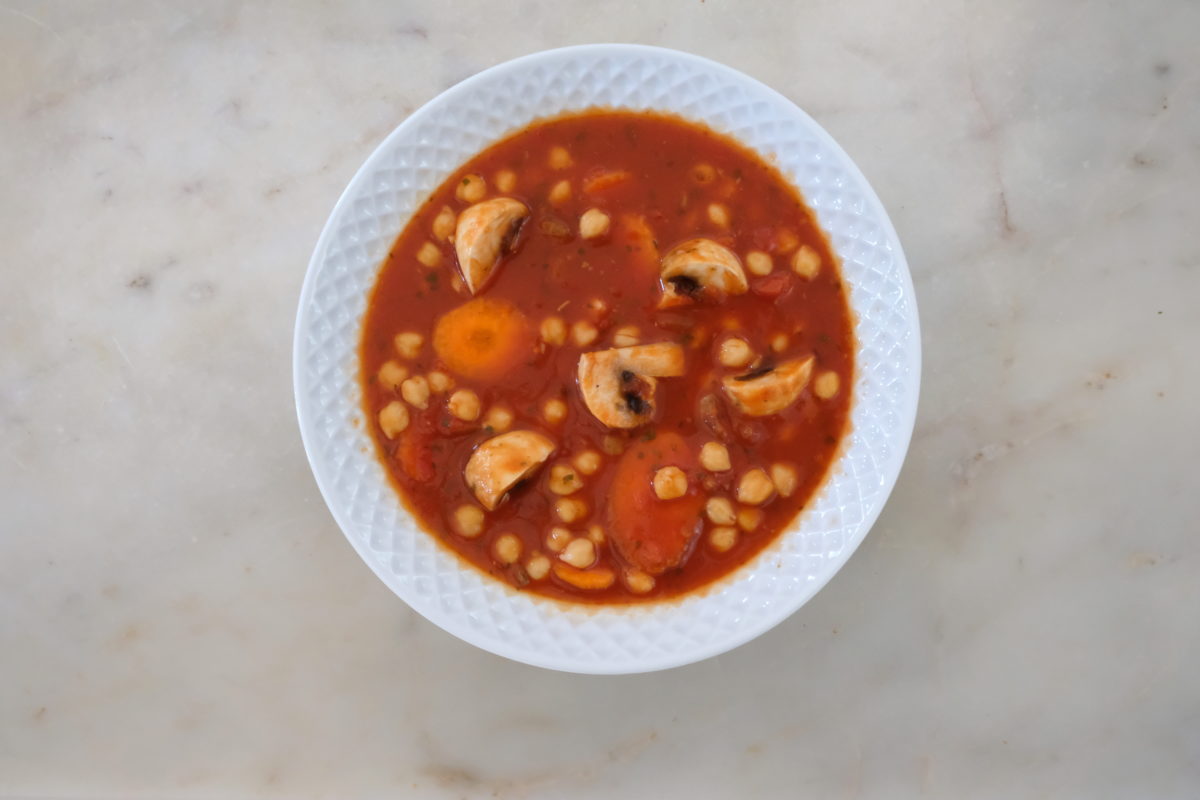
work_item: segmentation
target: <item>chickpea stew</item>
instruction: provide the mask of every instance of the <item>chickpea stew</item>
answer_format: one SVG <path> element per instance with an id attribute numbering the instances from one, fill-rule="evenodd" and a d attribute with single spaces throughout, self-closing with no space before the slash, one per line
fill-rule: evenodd
<path id="1" fill-rule="evenodd" d="M 361 354 L 366 415 L 382 461 L 405 502 L 424 527 L 468 562 L 521 590 L 575 602 L 627 603 L 676 597 L 725 576 L 757 553 L 787 527 L 822 483 L 846 430 L 854 365 L 851 317 L 837 264 L 809 209 L 778 171 L 742 145 L 705 127 L 666 115 L 595 110 L 538 122 L 493 145 L 460 168 L 413 217 L 392 248 L 367 307 Z"/>

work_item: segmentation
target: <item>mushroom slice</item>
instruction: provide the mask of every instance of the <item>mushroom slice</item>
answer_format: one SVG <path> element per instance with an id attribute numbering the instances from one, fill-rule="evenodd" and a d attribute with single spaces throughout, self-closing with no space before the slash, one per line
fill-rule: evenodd
<path id="1" fill-rule="evenodd" d="M 779 412 L 793 403 L 808 383 L 813 369 L 814 358 L 810 356 L 803 359 L 789 361 L 764 371 L 760 370 L 745 375 L 724 378 L 722 382 L 725 392 L 742 412 L 751 416 L 765 416 Z"/>
<path id="2" fill-rule="evenodd" d="M 614 428 L 634 428 L 652 419 L 655 409 L 656 378 L 684 375 L 684 353 L 679 344 L 664 342 L 584 353 L 580 358 L 578 366 L 578 383 L 585 403 L 591 413 L 606 426 Z"/>
<path id="3" fill-rule="evenodd" d="M 661 276 L 663 291 L 658 308 L 669 308 L 698 301 L 719 302 L 724 296 L 744 294 L 748 289 L 748 283 L 738 256 L 727 248 L 709 239 L 697 238 L 685 242 L 675 247 L 661 259 Z"/>
<path id="4" fill-rule="evenodd" d="M 509 253 L 522 224 L 530 213 L 526 204 L 511 198 L 499 197 L 472 205 L 459 215 L 455 235 L 455 247 L 461 272 L 472 295 L 478 293 L 494 272 L 501 257 Z"/>
<path id="5" fill-rule="evenodd" d="M 543 435 L 527 430 L 517 430 L 495 436 L 481 443 L 470 457 L 464 470 L 464 479 L 481 504 L 489 510 L 494 510 L 513 486 L 536 471 L 555 450 L 555 443 Z"/>

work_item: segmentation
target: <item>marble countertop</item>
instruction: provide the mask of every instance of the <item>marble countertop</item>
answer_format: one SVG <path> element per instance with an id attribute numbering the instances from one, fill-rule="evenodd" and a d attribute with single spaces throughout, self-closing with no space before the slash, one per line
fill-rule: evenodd
<path id="1" fill-rule="evenodd" d="M 1200 277 L 1200 7 L 1193 3 L 892 2 L 466 3 L 6 3 L 0 11 L 0 797 L 325 797 L 494 798 L 905 797 L 1188 798 L 1200 791 L 1200 414 L 1197 410 Z M 540 671 L 478 652 L 415 616 L 369 573 L 339 532 L 319 497 L 301 448 L 291 398 L 290 345 L 296 299 L 310 252 L 332 204 L 366 154 L 408 113 L 446 87 L 488 65 L 546 47 L 589 41 L 638 41 L 703 53 L 769 83 L 805 108 L 842 143 L 877 188 L 905 243 L 921 304 L 926 372 L 913 446 L 893 499 L 859 553 L 814 601 L 766 636 L 725 656 L 663 674 L 601 679 Z"/>

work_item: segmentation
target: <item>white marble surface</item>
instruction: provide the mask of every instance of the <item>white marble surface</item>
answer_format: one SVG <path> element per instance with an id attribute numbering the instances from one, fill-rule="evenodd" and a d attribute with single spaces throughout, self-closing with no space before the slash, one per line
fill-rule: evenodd
<path id="1" fill-rule="evenodd" d="M 492 798 L 903 797 L 1186 798 L 1200 793 L 1200 414 L 1197 410 L 1200 277 L 1200 7 L 1194 3 L 962 2 L 674 3 L 40 3 L 7 1 L 0 10 L 0 797 L 333 797 Z M 914 444 L 893 500 L 857 556 L 810 605 L 762 639 L 720 658 L 667 673 L 621 678 L 585 678 L 522 667 L 472 649 L 416 617 L 371 576 L 334 526 L 309 476 L 292 413 L 289 357 L 294 306 L 308 256 L 331 205 L 364 156 L 406 114 L 446 86 L 492 63 L 553 45 L 601 40 L 655 43 L 703 53 L 759 77 L 799 103 L 839 139 L 879 190 L 907 247 L 923 315 L 926 375 Z"/>

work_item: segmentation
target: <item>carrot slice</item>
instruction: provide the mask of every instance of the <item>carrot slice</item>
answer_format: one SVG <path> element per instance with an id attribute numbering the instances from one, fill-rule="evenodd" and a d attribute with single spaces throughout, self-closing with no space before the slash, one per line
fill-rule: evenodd
<path id="1" fill-rule="evenodd" d="M 657 469 L 671 464 L 686 471 L 695 471 L 695 457 L 678 434 L 665 431 L 652 440 L 640 442 L 626 450 L 617 465 L 609 495 L 610 537 L 619 554 L 629 564 L 651 574 L 659 574 L 682 563 L 701 527 L 704 499 L 693 485 L 683 497 L 671 500 L 660 500 L 653 490 L 653 475 Z"/>
<path id="2" fill-rule="evenodd" d="M 577 588 L 585 590 L 602 590 L 612 585 L 615 580 L 615 575 L 610 569 L 599 567 L 587 570 L 582 570 L 566 564 L 559 563 L 554 565 L 554 573 L 560 579 Z"/>
<path id="3" fill-rule="evenodd" d="M 625 170 L 607 170 L 584 179 L 583 186 L 584 192 L 589 194 L 603 191 L 623 183 L 631 178 L 631 173 Z"/>
<path id="4" fill-rule="evenodd" d="M 443 315 L 435 327 L 433 345 L 435 352 L 448 368 L 463 377 L 476 380 L 496 380 L 531 353 L 533 339 L 531 327 L 522 313 L 513 305 L 505 301 L 485 297 L 474 299 Z"/>
<path id="5" fill-rule="evenodd" d="M 620 217 L 614 237 L 616 243 L 626 248 L 631 264 L 648 275 L 658 271 L 659 255 L 654 233 L 644 216 L 636 214 L 624 214 Z"/>

